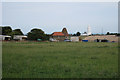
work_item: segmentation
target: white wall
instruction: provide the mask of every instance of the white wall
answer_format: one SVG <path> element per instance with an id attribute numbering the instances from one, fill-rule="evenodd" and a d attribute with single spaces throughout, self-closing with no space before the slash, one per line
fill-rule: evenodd
<path id="1" fill-rule="evenodd" d="M 79 42 L 79 36 L 73 36 L 75 37 L 70 37 L 70 40 L 74 42 Z"/>

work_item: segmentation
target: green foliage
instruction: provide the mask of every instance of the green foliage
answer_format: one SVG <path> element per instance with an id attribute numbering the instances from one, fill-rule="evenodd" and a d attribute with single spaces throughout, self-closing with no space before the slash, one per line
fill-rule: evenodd
<path id="1" fill-rule="evenodd" d="M 23 31 L 22 33 L 21 29 L 15 29 L 14 31 L 13 29 L 13 34 L 16 35 L 23 35 Z"/>
<path id="2" fill-rule="evenodd" d="M 120 36 L 120 33 L 113 33 L 107 32 L 106 36 L 107 35 L 113 35 Z"/>
<path id="3" fill-rule="evenodd" d="M 106 35 L 109 35 L 110 33 L 108 31 Z"/>
<path id="4" fill-rule="evenodd" d="M 82 34 L 79 32 L 75 33 L 77 34 L 73 34 L 73 36 L 80 36 Z"/>
<path id="5" fill-rule="evenodd" d="M 44 40 L 49 40 L 49 39 L 51 35 L 47 34 L 45 34 Z"/>
<path id="6" fill-rule="evenodd" d="M 76 36 L 76 34 L 71 35 L 74 36 Z"/>
<path id="7" fill-rule="evenodd" d="M 28 34 L 28 40 L 33 40 L 42 39 L 44 42 L 44 40 L 48 40 L 48 35 L 45 34 L 44 31 L 43 31 L 40 29 L 32 29 Z"/>
<path id="8" fill-rule="evenodd" d="M 12 28 L 9 26 L 2 27 L 1 25 L 2 29 L 2 35 L 11 35 L 12 33 Z"/>
<path id="9" fill-rule="evenodd" d="M 3 42 L 2 64 L 3 70 L 2 77 L 5 78 L 117 78 L 118 76 L 118 44 L 116 43 L 94 43 L 70 42 L 25 42 Z"/>
<path id="10" fill-rule="evenodd" d="M 2 35 L 2 27 L 0 25 L 0 35 Z"/>
<path id="11" fill-rule="evenodd" d="M 79 36 L 82 34 L 79 32 L 77 32 L 76 35 Z"/>
<path id="12" fill-rule="evenodd" d="M 19 29 L 11 30 L 13 29 L 9 26 L 3 26 L 5 27 L 1 26 L 0 27 L 1 29 L 2 27 L 1 31 L 2 29 L 2 35 L 8 35 L 12 37 L 12 39 L 14 35 L 23 35 L 22 31 Z"/>

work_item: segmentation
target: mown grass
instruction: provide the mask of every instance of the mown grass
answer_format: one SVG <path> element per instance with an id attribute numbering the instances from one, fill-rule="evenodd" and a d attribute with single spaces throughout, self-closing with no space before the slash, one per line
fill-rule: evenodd
<path id="1" fill-rule="evenodd" d="M 3 42 L 3 52 L 2 56 L 3 60 L 3 78 L 114 78 L 118 77 L 118 44 L 116 43 L 91 43 L 73 42 Z"/>

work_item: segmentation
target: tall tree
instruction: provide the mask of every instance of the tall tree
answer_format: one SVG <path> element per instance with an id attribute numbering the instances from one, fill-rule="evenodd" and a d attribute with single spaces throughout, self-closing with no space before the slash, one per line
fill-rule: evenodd
<path id="1" fill-rule="evenodd" d="M 62 33 L 66 36 L 68 36 L 68 33 L 66 28 L 63 28 Z"/>
<path id="2" fill-rule="evenodd" d="M 44 33 L 45 32 L 40 29 L 35 29 L 37 28 L 33 29 L 27 34 L 28 36 L 28 40 L 35 40 L 39 39 L 46 40 L 47 39 L 47 35 Z"/>

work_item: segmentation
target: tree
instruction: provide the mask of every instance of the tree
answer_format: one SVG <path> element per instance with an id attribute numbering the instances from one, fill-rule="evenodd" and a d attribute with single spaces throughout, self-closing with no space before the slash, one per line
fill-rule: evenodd
<path id="1" fill-rule="evenodd" d="M 87 34 L 87 32 L 84 32 L 84 34 Z"/>
<path id="2" fill-rule="evenodd" d="M 109 31 L 108 33 L 107 31 L 107 35 L 110 35 Z"/>
<path id="3" fill-rule="evenodd" d="M 6 27 L 2 27 L 2 35 L 10 35 L 12 32 L 12 28 L 9 26 L 4 26 Z"/>
<path id="4" fill-rule="evenodd" d="M 77 34 L 73 34 L 73 36 L 80 36 L 82 34 L 79 32 L 75 33 Z"/>
<path id="5" fill-rule="evenodd" d="M 16 29 L 14 30 L 13 31 L 13 35 L 23 35 L 23 31 L 22 33 L 21 29 Z"/>
<path id="6" fill-rule="evenodd" d="M 35 40 L 39 39 L 46 40 L 48 39 L 48 36 L 44 33 L 45 32 L 40 29 L 35 29 L 37 28 L 33 29 L 27 34 L 28 36 L 28 40 Z"/>
<path id="7" fill-rule="evenodd" d="M 50 36 L 50 34 L 45 34 L 44 40 L 49 40 Z"/>
<path id="8" fill-rule="evenodd" d="M 68 33 L 66 28 L 63 28 L 62 33 L 66 36 L 68 36 Z"/>
<path id="9" fill-rule="evenodd" d="M 2 27 L 0 25 L 0 35 L 2 35 Z"/>
<path id="10" fill-rule="evenodd" d="M 71 35 L 74 36 L 76 36 L 76 34 Z"/>
<path id="11" fill-rule="evenodd" d="M 77 31 L 76 36 L 80 36 L 81 34 L 82 33 L 78 32 Z"/>

